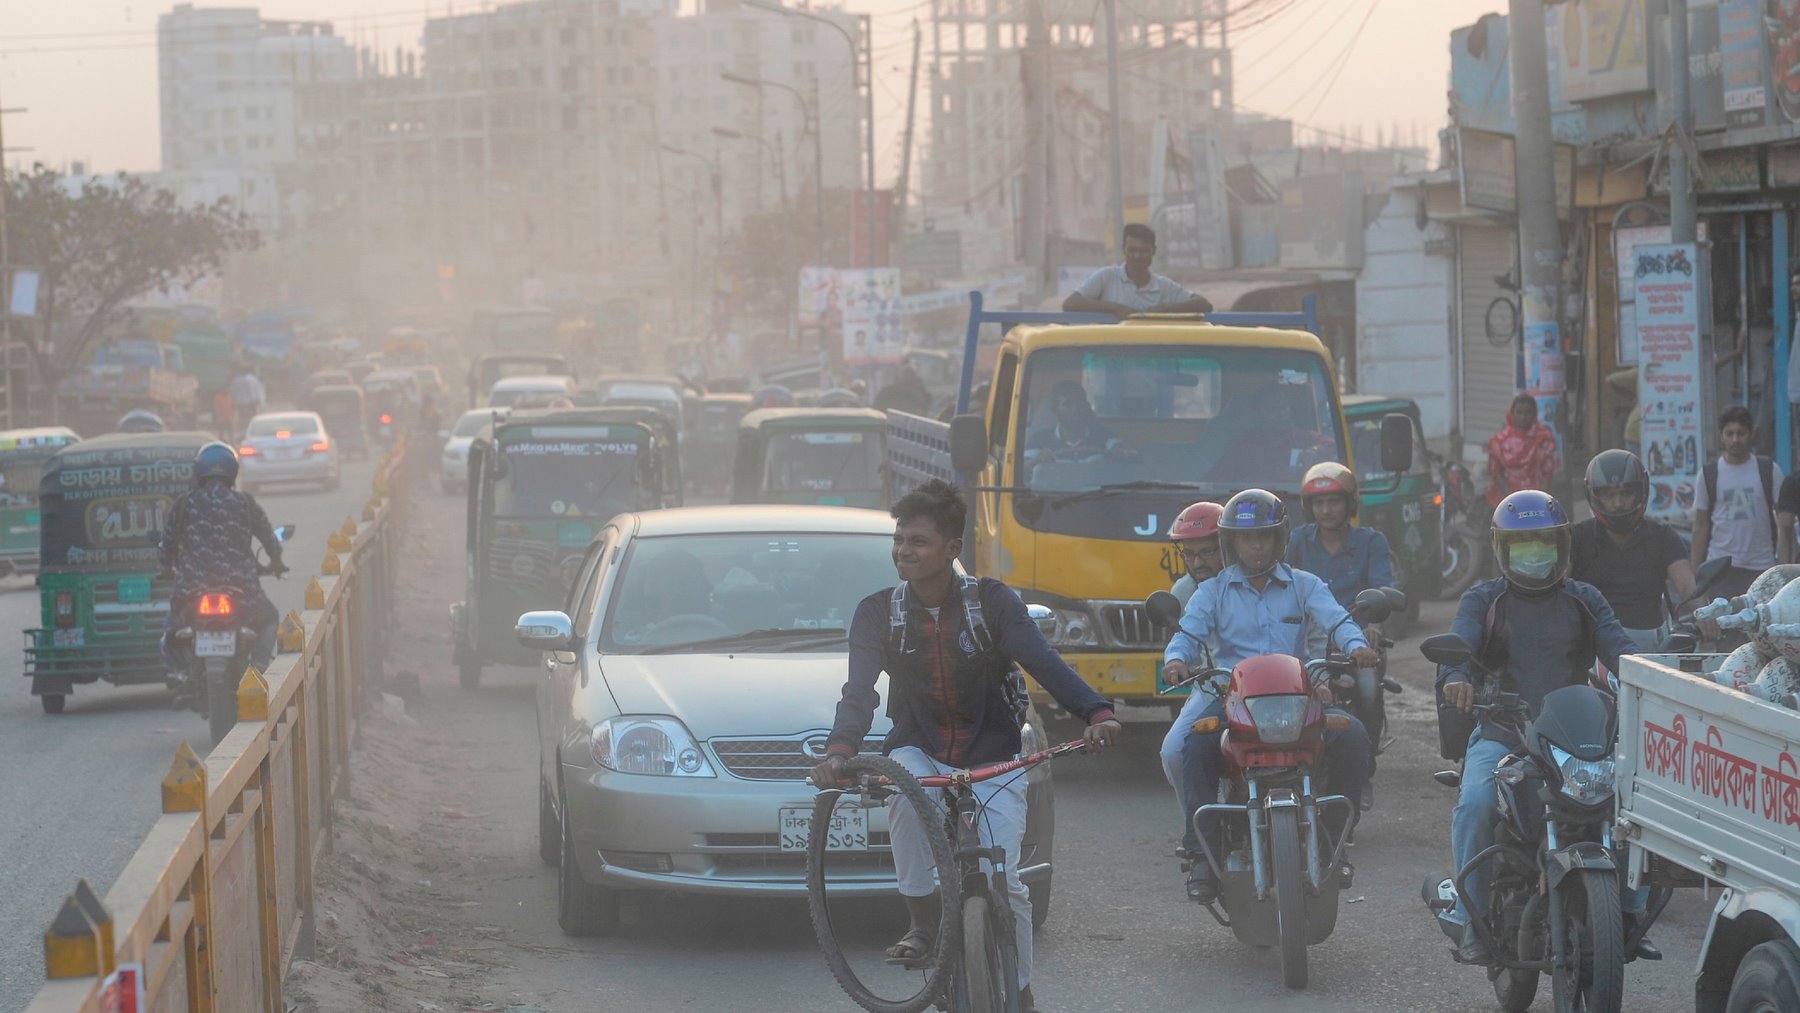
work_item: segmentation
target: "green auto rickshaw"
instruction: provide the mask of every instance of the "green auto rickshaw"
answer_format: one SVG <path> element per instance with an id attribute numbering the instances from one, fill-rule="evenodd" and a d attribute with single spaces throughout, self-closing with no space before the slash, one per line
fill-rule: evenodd
<path id="1" fill-rule="evenodd" d="M 695 494 L 725 496 L 729 491 L 739 422 L 750 409 L 750 395 L 746 393 L 705 394 L 696 400 L 684 437 L 687 477 Z"/>
<path id="2" fill-rule="evenodd" d="M 66 427 L 39 427 L 0 432 L 0 575 L 15 572 L 33 572 L 38 568 L 40 530 L 39 483 L 44 464 L 61 448 L 79 441 L 78 433 Z"/>
<path id="3" fill-rule="evenodd" d="M 41 628 L 27 630 L 26 671 L 46 713 L 60 713 L 74 685 L 104 680 L 119 685 L 163 682 L 167 671 L 160 650 L 171 588 L 160 576 L 159 546 L 164 520 L 174 500 L 192 487 L 193 462 L 199 449 L 216 438 L 200 431 L 137 434 L 111 434 L 62 447 L 43 466 L 39 487 Z"/>
<path id="4" fill-rule="evenodd" d="M 455 658 L 463 687 L 476 688 L 486 664 L 527 665 L 539 660 L 538 653 L 518 646 L 514 633 L 515 620 L 526 611 L 563 608 L 589 543 L 610 518 L 623 512 L 658 508 L 663 502 L 662 444 L 656 430 L 642 420 L 622 417 L 615 409 L 574 409 L 518 410 L 500 415 L 471 442 L 468 465 L 466 599 L 452 607 Z"/>
<path id="5" fill-rule="evenodd" d="M 1343 396 L 1342 406 L 1350 436 L 1358 480 L 1362 488 L 1359 522 L 1384 532 L 1393 553 L 1397 578 L 1409 601 L 1409 615 L 1416 616 L 1419 601 L 1437 598 L 1442 577 L 1439 496 L 1423 441 L 1419 405 L 1409 398 L 1359 394 Z M 1394 484 L 1394 476 L 1380 470 L 1381 420 L 1390 412 L 1404 415 L 1411 420 L 1415 442 L 1411 466 Z"/>
<path id="6" fill-rule="evenodd" d="M 767 408 L 747 413 L 739 423 L 732 495 L 733 503 L 813 504 L 885 509 L 889 502 L 884 478 L 886 414 L 877 410 L 857 408 Z"/>

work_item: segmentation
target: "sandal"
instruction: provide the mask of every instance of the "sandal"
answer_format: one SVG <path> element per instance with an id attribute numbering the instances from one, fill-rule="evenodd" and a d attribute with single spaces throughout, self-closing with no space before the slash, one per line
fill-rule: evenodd
<path id="1" fill-rule="evenodd" d="M 925 929 L 911 928 L 894 944 L 885 951 L 887 963 L 911 970 L 928 968 L 936 964 L 935 941 Z"/>

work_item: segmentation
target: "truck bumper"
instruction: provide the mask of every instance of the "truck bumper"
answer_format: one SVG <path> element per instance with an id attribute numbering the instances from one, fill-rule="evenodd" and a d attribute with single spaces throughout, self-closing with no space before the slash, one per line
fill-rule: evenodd
<path id="1" fill-rule="evenodd" d="M 1065 652 L 1062 656 L 1090 687 L 1107 699 L 1117 704 L 1141 706 L 1154 705 L 1162 708 L 1155 713 L 1158 719 L 1167 721 L 1167 706 L 1182 703 L 1182 695 L 1158 696 L 1156 672 L 1161 660 L 1160 654 L 1142 652 L 1103 652 Z M 1033 683 L 1031 691 L 1039 697 L 1040 707 L 1057 708 L 1056 704 Z"/>

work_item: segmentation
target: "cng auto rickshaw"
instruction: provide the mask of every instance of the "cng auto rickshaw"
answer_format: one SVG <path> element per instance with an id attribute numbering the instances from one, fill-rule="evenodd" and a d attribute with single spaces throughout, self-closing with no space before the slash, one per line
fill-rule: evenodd
<path id="1" fill-rule="evenodd" d="M 1361 489 L 1359 523 L 1381 530 L 1390 543 L 1400 589 L 1405 592 L 1409 605 L 1404 619 L 1416 618 L 1419 601 L 1437 597 L 1442 577 L 1439 496 L 1421 434 L 1420 407 L 1410 398 L 1360 394 L 1344 396 L 1342 403 Z M 1413 425 L 1414 445 L 1411 468 L 1397 477 L 1382 471 L 1380 448 L 1382 419 L 1389 414 L 1405 415 Z M 1392 634 L 1401 615 L 1388 623 Z"/>
<path id="2" fill-rule="evenodd" d="M 733 503 L 782 503 L 884 508 L 889 504 L 884 477 L 886 414 L 872 409 L 846 408 L 770 408 L 747 413 L 739 423 L 732 495 Z"/>
<path id="3" fill-rule="evenodd" d="M 306 394 L 300 405 L 301 410 L 317 412 L 323 420 L 327 433 L 338 442 L 340 449 L 344 454 L 362 458 L 369 457 L 369 444 L 366 407 L 362 388 L 350 385 L 330 385 L 315 388 Z"/>
<path id="4" fill-rule="evenodd" d="M 160 577 L 159 543 L 167 512 L 178 497 L 192 487 L 193 463 L 199 448 L 216 439 L 210 434 L 192 431 L 143 434 L 111 434 L 63 447 L 44 465 L 39 486 L 41 627 L 26 631 L 26 671 L 46 713 L 59 714 L 74 685 L 104 680 L 119 685 L 164 682 L 166 671 L 160 648 L 172 586 Z"/>
<path id="5" fill-rule="evenodd" d="M 685 472 L 695 493 L 706 495 L 725 495 L 729 490 L 739 422 L 749 410 L 751 395 L 744 393 L 705 394 L 697 400 L 684 437 Z"/>
<path id="6" fill-rule="evenodd" d="M 581 411 L 598 420 L 607 420 L 644 424 L 655 435 L 654 474 L 654 488 L 660 495 L 660 505 L 665 508 L 682 506 L 684 502 L 683 469 L 677 423 L 664 412 L 653 407 L 609 404 L 596 407 L 582 407 Z"/>
<path id="7" fill-rule="evenodd" d="M 520 410 L 500 415 L 470 445 L 468 468 L 466 599 L 452 607 L 455 658 L 464 688 L 478 687 L 485 664 L 534 664 L 539 654 L 517 645 L 513 626 L 523 611 L 563 608 L 581 561 L 595 534 L 610 518 L 622 512 L 656 508 L 662 504 L 660 447 L 656 432 L 644 421 L 619 418 L 616 412 L 585 409 Z"/>
<path id="8" fill-rule="evenodd" d="M 44 463 L 63 447 L 79 441 L 80 437 L 71 429 L 64 427 L 40 427 L 0 432 L 0 575 L 19 571 L 34 572 L 38 567 L 40 529 L 39 482 Z"/>

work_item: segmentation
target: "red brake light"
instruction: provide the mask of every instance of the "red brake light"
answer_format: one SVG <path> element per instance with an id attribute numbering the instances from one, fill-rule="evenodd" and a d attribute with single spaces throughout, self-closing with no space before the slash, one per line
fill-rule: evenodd
<path id="1" fill-rule="evenodd" d="M 248 445 L 239 446 L 238 452 L 240 457 L 245 457 L 256 456 L 257 452 L 254 446 Z"/>
<path id="2" fill-rule="evenodd" d="M 68 628 L 73 626 L 75 621 L 72 592 L 57 592 L 54 598 L 54 607 L 55 625 L 61 628 Z"/>
<path id="3" fill-rule="evenodd" d="M 312 443 L 309 449 L 313 452 L 325 452 L 329 450 L 329 442 L 325 440 L 319 440 Z"/>
<path id="4" fill-rule="evenodd" d="M 230 617 L 233 612 L 233 604 L 230 596 L 225 593 L 215 595 L 202 595 L 199 605 L 199 615 L 204 616 Z"/>
<path id="5" fill-rule="evenodd" d="M 289 439 L 292 435 L 290 430 L 278 430 L 275 435 L 277 439 Z"/>
<path id="6" fill-rule="evenodd" d="M 392 423 L 393 419 L 392 415 L 384 412 L 379 418 L 380 424 L 387 425 Z"/>

